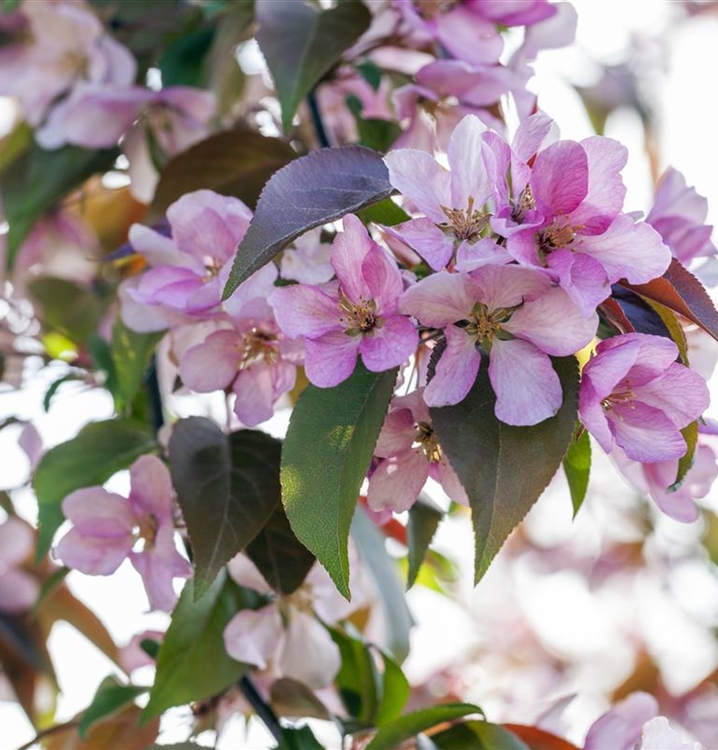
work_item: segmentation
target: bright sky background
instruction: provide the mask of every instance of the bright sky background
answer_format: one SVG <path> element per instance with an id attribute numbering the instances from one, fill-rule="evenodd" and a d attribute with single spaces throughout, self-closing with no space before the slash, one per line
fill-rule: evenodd
<path id="1" fill-rule="evenodd" d="M 714 73 L 718 68 L 718 16 L 705 14 L 665 31 L 682 12 L 678 3 L 649 0 L 575 0 L 579 16 L 578 40 L 582 51 L 575 49 L 544 53 L 539 60 L 536 87 L 541 93 L 539 104 L 559 122 L 563 138 L 579 139 L 594 134 L 577 96 L 566 83 L 591 84 L 596 69 L 590 58 L 606 63 L 621 62 L 627 42 L 635 35 L 643 35 L 643 60 L 658 115 L 660 164 L 677 166 L 696 189 L 712 201 L 711 220 L 718 224 L 718 139 L 715 134 L 718 111 Z M 143 614 L 147 601 L 134 571 L 126 563 L 112 580 L 70 575 L 74 590 L 97 610 L 120 645 L 142 629 L 164 626 L 168 618 L 161 613 Z M 554 585 L 555 597 L 542 601 L 535 625 L 560 643 L 580 631 L 586 648 L 609 642 L 610 604 L 589 603 L 569 570 Z M 50 644 L 62 688 L 57 717 L 65 720 L 87 705 L 101 679 L 113 669 L 111 664 L 70 627 L 60 625 L 53 631 Z M 437 601 L 429 595 L 415 591 L 410 598 L 416 614 L 425 624 L 413 635 L 415 651 L 406 668 L 417 678 L 450 659 L 454 643 L 472 638 L 472 622 L 461 609 L 442 599 L 441 620 L 435 617 Z M 624 178 L 629 188 L 626 206 L 630 210 L 647 210 L 651 197 L 650 169 L 643 150 L 641 128 L 635 114 L 627 111 L 611 117 L 606 134 L 621 140 L 631 152 Z M 39 426 L 45 438 L 55 444 L 72 436 L 90 414 L 97 420 L 111 415 L 110 400 L 100 393 L 73 395 L 73 387 L 66 387 L 49 415 L 41 416 Z M 1 487 L 17 485 L 27 470 L 23 455 L 12 444 L 18 433 L 10 429 L 0 432 Z M 34 736 L 19 710 L 11 703 L 0 702 L 1 747 L 13 748 Z M 37 384 L 22 401 L 16 394 L 0 393 L 0 420 L 8 413 L 28 417 L 39 413 L 39 405 L 47 383 Z M 565 514 L 556 526 L 546 522 L 554 500 L 544 501 L 545 511 L 529 521 L 545 539 L 574 533 Z M 218 745 L 223 748 L 268 747 L 261 730 L 245 745 L 242 725 L 238 721 Z M 167 724 L 174 725 L 161 739 L 167 742 L 185 739 L 188 713 L 179 710 Z M 592 704 L 576 712 L 576 726 L 583 727 L 601 709 Z M 447 530 L 454 550 L 458 537 L 470 555 L 471 544 L 464 531 Z M 568 589 L 578 598 L 566 609 L 565 593 Z M 686 586 L 701 586 L 700 577 L 688 579 Z M 703 650 L 698 657 L 718 659 L 715 653 Z M 476 606 L 493 595 L 476 594 Z M 717 406 L 709 413 L 718 418 Z M 22 506 L 30 511 L 33 503 Z M 712 393 L 718 395 L 715 381 Z M 524 590 L 530 596 L 531 585 Z"/>

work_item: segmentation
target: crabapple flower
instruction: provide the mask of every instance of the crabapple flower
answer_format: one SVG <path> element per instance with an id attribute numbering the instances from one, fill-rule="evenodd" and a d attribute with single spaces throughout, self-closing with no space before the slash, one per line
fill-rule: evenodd
<path id="1" fill-rule="evenodd" d="M 0 613 L 17 614 L 28 610 L 35 602 L 40 592 L 40 585 L 37 579 L 20 566 L 32 556 L 35 546 L 35 537 L 31 528 L 18 518 L 10 517 L 0 526 Z"/>
<path id="2" fill-rule="evenodd" d="M 273 290 L 277 272 L 276 266 L 268 264 L 247 279 L 225 305 L 225 309 L 231 318 L 233 327 L 220 329 L 208 335 L 204 341 L 189 348 L 180 357 L 179 373 L 185 385 L 198 392 L 232 389 L 236 397 L 233 411 L 245 425 L 254 426 L 272 417 L 274 404 L 281 395 L 295 386 L 296 366 L 301 361 L 301 344 L 285 337 L 275 323 L 273 313 L 266 300 Z"/>
<path id="3" fill-rule="evenodd" d="M 57 103 L 58 99 L 85 84 L 130 86 L 135 80 L 137 65 L 130 51 L 107 34 L 99 19 L 83 2 L 34 2 L 27 0 L 22 3 L 19 15 L 24 24 L 10 33 L 10 40 L 0 48 L 0 94 L 18 97 L 26 120 L 31 126 L 38 126 Z"/>
<path id="4" fill-rule="evenodd" d="M 658 705 L 654 697 L 646 693 L 638 692 L 632 694 L 596 720 L 590 728 L 586 737 L 583 750 L 667 750 L 704 750 L 698 742 L 684 742 L 679 733 L 673 729 L 666 718 L 658 715 Z"/>
<path id="5" fill-rule="evenodd" d="M 560 141 L 552 144 L 537 154 L 526 181 L 521 175 L 527 171 L 516 167 L 516 158 L 512 160 L 512 179 L 520 191 L 508 208 L 502 205 L 491 223 L 492 229 L 505 239 L 508 252 L 520 263 L 547 269 L 587 316 L 610 292 L 610 285 L 622 278 L 637 284 L 645 283 L 663 274 L 670 263 L 670 253 L 659 234 L 649 225 L 621 212 L 625 193 L 620 171 L 626 163 L 627 149 L 610 138 L 594 136 L 580 142 Z M 497 138 L 490 136 L 492 144 Z"/>
<path id="6" fill-rule="evenodd" d="M 621 472 L 638 490 L 648 493 L 665 514 L 678 521 L 688 523 L 695 521 L 700 514 L 694 500 L 706 496 L 718 475 L 718 465 L 715 454 L 709 446 L 698 444 L 693 464 L 677 488 L 672 489 L 678 470 L 678 459 L 653 463 L 639 463 L 628 458 L 620 448 L 614 447 L 611 455 Z"/>
<path id="7" fill-rule="evenodd" d="M 492 156 L 481 138 L 486 129 L 476 116 L 470 115 L 462 119 L 453 132 L 449 141 L 447 157 L 452 171 L 447 171 L 427 152 L 411 149 L 399 149 L 384 156 L 391 184 L 413 203 L 426 216 L 405 222 L 393 228 L 392 232 L 418 252 L 434 270 L 440 270 L 450 262 L 455 253 L 468 252 L 467 245 L 477 246 L 483 256 L 483 263 L 506 263 L 512 258 L 490 240 L 488 246 L 482 243 L 490 218 L 484 206 L 492 191 Z"/>
<path id="8" fill-rule="evenodd" d="M 562 387 L 548 355 L 566 356 L 574 353 L 590 342 L 597 328 L 597 315 L 585 319 L 563 290 L 554 286 L 544 272 L 512 266 L 485 266 L 469 274 L 440 272 L 421 281 L 406 291 L 399 304 L 400 311 L 415 316 L 422 325 L 445 329 L 446 346 L 435 368 L 435 374 L 425 391 L 425 402 L 432 407 L 458 403 L 467 395 L 477 376 L 482 360 L 481 350 L 489 356 L 488 374 L 497 398 L 495 412 L 500 421 L 514 425 L 536 424 L 556 414 L 563 401 Z"/>
<path id="9" fill-rule="evenodd" d="M 715 279 L 718 264 L 713 256 L 718 252 L 711 239 L 713 227 L 705 224 L 708 208 L 707 200 L 698 194 L 694 188 L 687 186 L 684 176 L 678 171 L 669 167 L 661 178 L 654 199 L 654 203 L 646 219 L 661 235 L 666 245 L 670 248 L 672 255 L 685 265 L 697 259 L 709 258 L 700 269 L 704 274 L 710 268 Z"/>
<path id="10" fill-rule="evenodd" d="M 136 460 L 130 469 L 131 488 L 129 498 L 108 492 L 100 486 L 86 488 L 75 491 L 63 499 L 62 508 L 65 517 L 73 523 L 73 527 L 59 542 L 54 550 L 54 555 L 69 567 L 89 575 L 111 575 L 127 557 L 141 576 L 152 609 L 170 611 L 178 599 L 172 585 L 173 577 L 188 578 L 192 575 L 191 565 L 175 548 L 172 500 L 172 486 L 168 469 L 156 456 L 146 455 Z"/>
<path id="11" fill-rule="evenodd" d="M 377 513 L 389 507 L 393 512 L 404 512 L 412 506 L 429 477 L 440 483 L 448 496 L 454 500 L 468 505 L 468 497 L 446 456 L 442 452 L 433 429 L 428 407 L 423 398 L 423 389 L 418 389 L 407 395 L 395 398 L 382 427 L 375 450 L 375 456 L 380 459 L 370 475 L 367 501 L 370 508 Z"/>
<path id="12" fill-rule="evenodd" d="M 614 444 L 620 446 L 629 458 L 644 463 L 662 462 L 680 458 L 686 451 L 686 444 L 680 430 L 698 418 L 709 404 L 709 395 L 705 381 L 699 374 L 676 362 L 679 350 L 672 341 L 664 337 L 637 333 L 628 333 L 600 342 L 596 348 L 596 354 L 583 368 L 579 399 L 579 416 L 582 423 L 606 452 L 610 452 Z"/>
<path id="13" fill-rule="evenodd" d="M 243 237 L 249 225 L 252 212 L 237 198 L 220 195 L 209 190 L 198 190 L 184 195 L 167 209 L 167 217 L 171 230 L 170 238 L 144 225 L 134 224 L 130 229 L 129 237 L 134 250 L 152 266 L 149 270 L 124 282 L 120 291 L 123 320 L 128 327 L 141 332 L 157 331 L 192 319 L 212 317 L 219 314 L 223 288 L 228 278 L 237 244 Z"/>
<path id="14" fill-rule="evenodd" d="M 305 368 L 308 380 L 320 387 L 332 387 L 347 379 L 353 373 L 359 353 L 366 368 L 374 372 L 386 371 L 403 363 L 412 355 L 418 344 L 418 334 L 410 320 L 397 312 L 397 304 L 404 288 L 402 276 L 396 263 L 383 248 L 373 241 L 359 219 L 351 214 L 343 218 L 344 231 L 338 234 L 332 245 L 331 262 L 338 280 L 318 287 L 301 284 L 276 289 L 270 300 L 279 326 L 286 335 L 293 338 L 303 337 L 305 348 Z"/>
<path id="15" fill-rule="evenodd" d="M 236 660 L 268 670 L 276 677 L 290 677 L 300 681 L 314 690 L 329 685 L 342 665 L 339 650 L 323 623 L 334 624 L 362 605 L 355 597 L 350 604 L 340 596 L 323 567 L 316 563 L 299 589 L 290 595 L 277 597 L 251 561 L 243 555 L 239 555 L 228 563 L 228 571 L 237 583 L 272 598 L 271 602 L 257 610 L 241 610 L 230 621 L 223 632 L 226 651 Z"/>

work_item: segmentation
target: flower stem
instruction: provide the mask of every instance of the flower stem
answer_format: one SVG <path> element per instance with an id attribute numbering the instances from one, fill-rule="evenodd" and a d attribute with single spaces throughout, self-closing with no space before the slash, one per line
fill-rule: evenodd
<path id="1" fill-rule="evenodd" d="M 313 91 L 307 96 L 307 101 L 312 121 L 317 137 L 319 143 L 322 148 L 327 148 L 331 146 L 325 129 L 316 97 L 315 91 Z"/>
<path id="2" fill-rule="evenodd" d="M 249 677 L 245 675 L 239 679 L 238 685 L 243 694 L 258 716 L 264 723 L 272 735 L 281 745 L 283 741 L 283 731 L 278 718 L 269 704 L 266 703 Z"/>

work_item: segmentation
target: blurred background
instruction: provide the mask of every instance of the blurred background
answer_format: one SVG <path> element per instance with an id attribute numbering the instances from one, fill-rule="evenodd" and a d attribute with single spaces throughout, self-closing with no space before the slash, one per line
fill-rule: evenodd
<path id="1" fill-rule="evenodd" d="M 687 526 L 668 518 L 617 474 L 609 459 L 595 449 L 588 498 L 574 521 L 564 477 L 557 478 L 510 540 L 476 590 L 471 584 L 472 544 L 468 517 L 458 512 L 440 525 L 435 554 L 408 598 L 416 620 L 406 674 L 433 697 L 455 695 L 481 704 L 490 720 L 523 723 L 536 722 L 580 745 L 591 722 L 611 704 L 635 690 L 645 690 L 657 696 L 663 712 L 710 748 L 718 747 L 718 494 L 700 500 L 701 517 Z M 718 2 L 575 0 L 579 20 L 576 44 L 566 49 L 541 53 L 531 88 L 539 93 L 539 106 L 558 122 L 563 138 L 579 140 L 597 132 L 619 140 L 629 148 L 626 209 L 648 212 L 657 180 L 668 165 L 677 168 L 709 203 L 708 223 L 718 223 L 718 90 L 714 78 L 718 65 Z M 111 417 L 113 406 L 107 393 L 72 384 L 62 389 L 46 414 L 41 407 L 44 392 L 59 373 L 28 360 L 24 367 L 38 370 L 38 378 L 21 392 L 0 388 L 0 420 L 12 414 L 34 421 L 46 447 L 70 438 L 86 420 Z M 144 614 L 146 600 L 140 582 L 126 564 L 109 580 L 70 573 L 67 581 L 80 600 L 91 604 L 120 646 L 142 630 L 163 630 L 169 619 L 161 613 Z M 56 712 L 59 722 L 88 705 L 101 679 L 114 669 L 110 661 L 70 626 L 58 622 L 48 642 L 62 690 Z M 19 427 L 0 430 L 0 489 L 22 485 L 29 470 L 27 456 L 17 445 Z M 0 745 L 11 749 L 31 739 L 34 732 L 10 697 L 0 674 Z M 218 748 L 267 747 L 262 728 L 230 718 Z M 164 718 L 162 742 L 183 740 L 193 719 L 188 709 L 171 712 Z M 694 365 L 704 373 L 712 372 L 716 348 L 698 335 L 691 342 Z M 18 490 L 13 496 L 26 519 L 33 521 L 34 498 Z M 710 381 L 714 402 L 707 416 L 718 419 L 718 378 Z M 125 491 L 127 478 L 118 474 L 111 488 Z M 0 102 L 0 114 L 11 111 L 9 102 Z M 196 408 L 180 404 L 175 409 L 183 414 Z"/>

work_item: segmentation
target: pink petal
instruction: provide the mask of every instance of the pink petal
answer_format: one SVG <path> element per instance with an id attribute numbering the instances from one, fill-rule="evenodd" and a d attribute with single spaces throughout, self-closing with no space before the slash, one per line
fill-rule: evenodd
<path id="1" fill-rule="evenodd" d="M 493 239 L 486 237 L 474 243 L 465 241 L 460 244 L 456 254 L 456 270 L 463 273 L 469 273 L 487 265 L 505 265 L 513 260 L 504 247 L 500 246 Z"/>
<path id="2" fill-rule="evenodd" d="M 595 312 L 585 319 L 579 310 L 570 299 L 564 290 L 554 287 L 537 299 L 527 303 L 513 314 L 510 320 L 502 326 L 505 330 L 520 338 L 528 340 L 547 353 L 557 356 L 566 356 L 574 353 L 590 343 L 596 332 L 598 325 L 598 318 Z"/>
<path id="3" fill-rule="evenodd" d="M 340 331 L 342 327 L 337 298 L 331 296 L 317 287 L 300 284 L 278 288 L 272 293 L 269 302 L 274 311 L 277 323 L 284 333 L 293 338 L 304 336 L 312 340 L 333 331 Z"/>
<path id="4" fill-rule="evenodd" d="M 497 62 L 503 48 L 503 41 L 496 29 L 495 25 L 483 19 L 466 6 L 458 5 L 445 12 L 440 12 L 433 21 L 437 38 L 452 54 L 452 56 L 470 63 L 493 63 Z"/>
<path id="5" fill-rule="evenodd" d="M 53 550 L 53 555 L 67 566 L 89 575 L 111 575 L 130 554 L 134 541 L 130 531 L 124 537 L 93 536 L 83 535 L 77 528 L 73 528 L 62 538 Z"/>
<path id="6" fill-rule="evenodd" d="M 160 523 L 167 523 L 172 524 L 172 506 L 173 488 L 168 467 L 155 455 L 144 455 L 137 459 L 130 468 L 130 480 L 131 484 L 130 501 L 131 505 L 138 513 L 151 514 Z"/>
<path id="7" fill-rule="evenodd" d="M 136 523 L 135 517 L 129 504 L 126 499 L 119 495 L 108 492 L 99 486 L 80 489 L 67 496 L 62 503 L 63 514 L 71 521 L 79 532 L 85 535 L 101 538 L 122 538 L 131 533 Z"/>
<path id="8" fill-rule="evenodd" d="M 376 303 L 378 315 L 393 315 L 396 311 L 397 301 L 404 289 L 403 280 L 396 263 L 381 247 L 375 244 L 366 255 L 361 266 L 361 272 L 368 290 L 368 299 L 373 299 Z"/>
<path id="9" fill-rule="evenodd" d="M 564 289 L 570 298 L 581 311 L 585 319 L 594 314 L 598 305 L 610 295 L 611 289 L 603 266 L 591 256 L 585 253 L 573 253 L 569 250 L 559 249 L 550 253 L 547 259 L 548 267 L 557 274 L 560 286 Z"/>
<path id="10" fill-rule="evenodd" d="M 0 574 L 0 612 L 12 614 L 19 614 L 30 609 L 37 599 L 40 592 L 40 584 L 31 574 L 24 571 L 11 569 Z"/>
<path id="11" fill-rule="evenodd" d="M 677 427 L 682 428 L 698 418 L 709 407 L 710 397 L 707 385 L 703 377 L 696 372 L 678 363 L 672 363 L 662 375 L 648 383 L 636 389 L 636 398 L 642 402 L 659 409 L 670 418 Z"/>
<path id="12" fill-rule="evenodd" d="M 257 610 L 241 610 L 230 621 L 224 631 L 224 641 L 227 652 L 234 659 L 241 662 L 254 665 L 262 669 L 266 669 L 269 660 L 276 650 L 278 642 L 283 633 L 282 623 L 278 611 L 272 603 Z"/>
<path id="13" fill-rule="evenodd" d="M 316 690 L 330 685 L 337 674 L 341 665 L 341 657 L 339 649 L 327 630 L 315 617 L 296 608 L 292 608 L 285 638 L 280 642 L 276 662 L 276 669 L 279 675 L 295 679 Z"/>
<path id="14" fill-rule="evenodd" d="M 597 356 L 593 358 L 585 365 L 582 375 L 584 380 L 590 382 L 598 399 L 603 399 L 611 395 L 616 386 L 628 375 L 638 358 L 641 349 L 638 339 L 627 339 L 622 346 L 602 349 L 600 344 L 597 350 Z M 625 337 L 614 337 L 619 340 Z"/>
<path id="15" fill-rule="evenodd" d="M 0 570 L 16 567 L 30 557 L 35 548 L 35 534 L 29 525 L 17 518 L 9 517 L 0 527 Z"/>
<path id="16" fill-rule="evenodd" d="M 659 410 L 633 400 L 629 405 L 614 404 L 607 414 L 611 431 L 617 444 L 622 447 L 628 457 L 643 463 L 666 461 L 679 458 L 685 454 L 687 448 L 686 443 L 680 432 L 670 419 Z"/>
<path id="17" fill-rule="evenodd" d="M 424 485 L 429 474 L 429 462 L 419 448 L 414 449 L 410 448 L 381 461 L 370 477 L 367 498 L 368 505 L 376 512 L 389 508 L 394 512 L 398 513 L 408 510 L 415 502 Z"/>
<path id="18" fill-rule="evenodd" d="M 432 476 L 436 473 L 435 479 L 440 483 L 447 496 L 453 501 L 465 505 L 469 506 L 469 500 L 466 491 L 446 456 L 443 456 L 439 462 L 431 465 L 430 472 Z"/>
<path id="19" fill-rule="evenodd" d="M 481 136 L 487 129 L 476 116 L 468 115 L 461 120 L 454 130 L 449 142 L 447 155 L 451 170 L 451 208 L 467 209 L 471 199 L 474 210 L 479 210 L 485 202 L 490 192 L 483 152 L 485 147 Z"/>
<path id="20" fill-rule="evenodd" d="M 266 300 L 275 290 L 274 283 L 278 276 L 278 268 L 272 263 L 268 263 L 242 283 L 229 298 L 223 302 L 224 309 L 234 320 L 241 320 L 246 317 L 252 317 L 255 304 L 258 298 Z"/>
<path id="21" fill-rule="evenodd" d="M 179 373 L 183 383 L 196 392 L 205 393 L 226 389 L 236 378 L 242 359 L 242 339 L 235 330 L 221 330 L 210 334 L 204 342 L 189 348 L 180 358 Z"/>
<path id="22" fill-rule="evenodd" d="M 489 266 L 483 266 L 472 272 L 471 276 L 481 288 L 480 296 L 475 297 L 475 301 L 480 300 L 491 310 L 504 307 L 513 307 L 540 297 L 551 289 L 551 281 L 547 274 L 537 270 L 511 265 Z"/>
<path id="23" fill-rule="evenodd" d="M 482 357 L 476 349 L 474 338 L 468 336 L 464 330 L 452 325 L 446 328 L 445 332 L 447 344 L 435 369 L 435 375 L 426 387 L 424 397 L 427 404 L 436 407 L 456 404 L 463 400 L 471 389 L 478 373 Z"/>
<path id="24" fill-rule="evenodd" d="M 143 256 L 150 266 L 156 267 L 166 265 L 192 268 L 196 272 L 201 274 L 204 270 L 202 264 L 193 257 L 179 251 L 175 245 L 172 239 L 142 224 L 133 224 L 129 231 L 129 241 L 135 251 Z"/>
<path id="25" fill-rule="evenodd" d="M 591 725 L 584 744 L 584 750 L 605 750 L 610 747 L 614 750 L 633 750 L 640 737 L 641 729 L 644 723 L 653 717 L 658 713 L 658 704 L 654 697 L 644 692 L 638 692 L 632 694 L 627 698 L 614 706 L 610 711 L 603 715 Z"/>
<path id="26" fill-rule="evenodd" d="M 574 210 L 586 196 L 588 189 L 588 162 L 586 152 L 579 144 L 571 141 L 561 141 L 551 145 L 537 156 L 531 172 L 531 185 L 535 196 L 539 202 L 549 207 L 555 215 L 567 214 Z"/>
<path id="27" fill-rule="evenodd" d="M 394 316 L 385 320 L 381 328 L 375 328 L 370 335 L 365 335 L 362 339 L 360 347 L 363 362 L 368 369 L 374 372 L 381 372 L 402 364 L 415 352 L 419 342 L 417 330 L 413 324 L 408 318 L 400 316 Z"/>
<path id="28" fill-rule="evenodd" d="M 495 412 L 498 419 L 510 425 L 533 425 L 555 415 L 561 406 L 563 399 L 561 384 L 548 356 L 529 343 L 521 340 L 504 341 L 496 340 L 492 347 L 489 362 L 489 376 L 497 398 Z"/>
<path id="29" fill-rule="evenodd" d="M 511 148 L 515 155 L 523 162 L 527 162 L 537 153 L 547 137 L 555 127 L 553 120 L 542 112 L 538 112 L 523 120 L 517 129 Z"/>
<path id="30" fill-rule="evenodd" d="M 396 236 L 407 244 L 418 253 L 429 265 L 435 272 L 443 269 L 450 261 L 454 252 L 455 237 L 451 234 L 444 232 L 429 218 L 414 219 L 391 228 L 390 233 Z"/>
<path id="31" fill-rule="evenodd" d="M 346 380 L 352 373 L 355 367 L 361 341 L 361 336 L 350 336 L 340 331 L 334 331 L 326 334 L 317 339 L 307 339 L 305 343 L 305 371 L 310 382 L 319 387 L 332 387 Z"/>
<path id="32" fill-rule="evenodd" d="M 418 209 L 436 224 L 440 224 L 448 220 L 441 206 L 451 208 L 450 173 L 439 165 L 428 153 L 412 149 L 400 149 L 391 152 L 383 158 L 389 170 L 389 178 L 391 183 L 399 192 L 416 205 Z"/>
<path id="33" fill-rule="evenodd" d="M 579 394 L 579 419 L 591 435 L 597 440 L 604 451 L 610 453 L 614 444 L 613 437 L 606 414 L 601 402 L 603 396 L 597 394 L 590 380 L 584 377 L 581 382 Z"/>
<path id="34" fill-rule="evenodd" d="M 576 249 L 590 254 L 602 264 L 611 283 L 625 277 L 630 283 L 639 284 L 646 283 L 662 275 L 667 269 L 671 260 L 671 253 L 659 234 L 649 225 L 644 222 L 637 223 L 628 215 L 619 215 L 604 233 L 592 236 L 584 235 Z"/>
<path id="35" fill-rule="evenodd" d="M 250 426 L 255 426 L 271 418 L 274 412 L 274 404 L 281 395 L 294 387 L 296 376 L 296 366 L 280 360 L 273 364 L 263 360 L 255 362 L 244 368 L 235 381 L 232 389 L 236 396 L 234 407 L 235 413 L 244 424 Z"/>
<path id="36" fill-rule="evenodd" d="M 386 417 L 378 439 L 374 454 L 380 457 L 388 457 L 411 448 L 414 441 L 416 430 L 414 416 L 409 408 L 399 408 L 393 407 Z"/>
<path id="37" fill-rule="evenodd" d="M 371 299 L 371 292 L 366 282 L 362 271 L 364 261 L 368 253 L 376 246 L 362 223 L 356 216 L 349 214 L 343 218 L 344 231 L 337 234 L 332 244 L 331 255 L 331 264 L 346 296 L 354 302 Z"/>
<path id="38" fill-rule="evenodd" d="M 422 324 L 439 327 L 468 318 L 475 303 L 479 298 L 480 288 L 472 278 L 464 274 L 452 274 L 442 271 L 425 278 L 407 290 L 399 302 L 398 308 L 400 313 L 411 315 L 417 318 Z"/>

